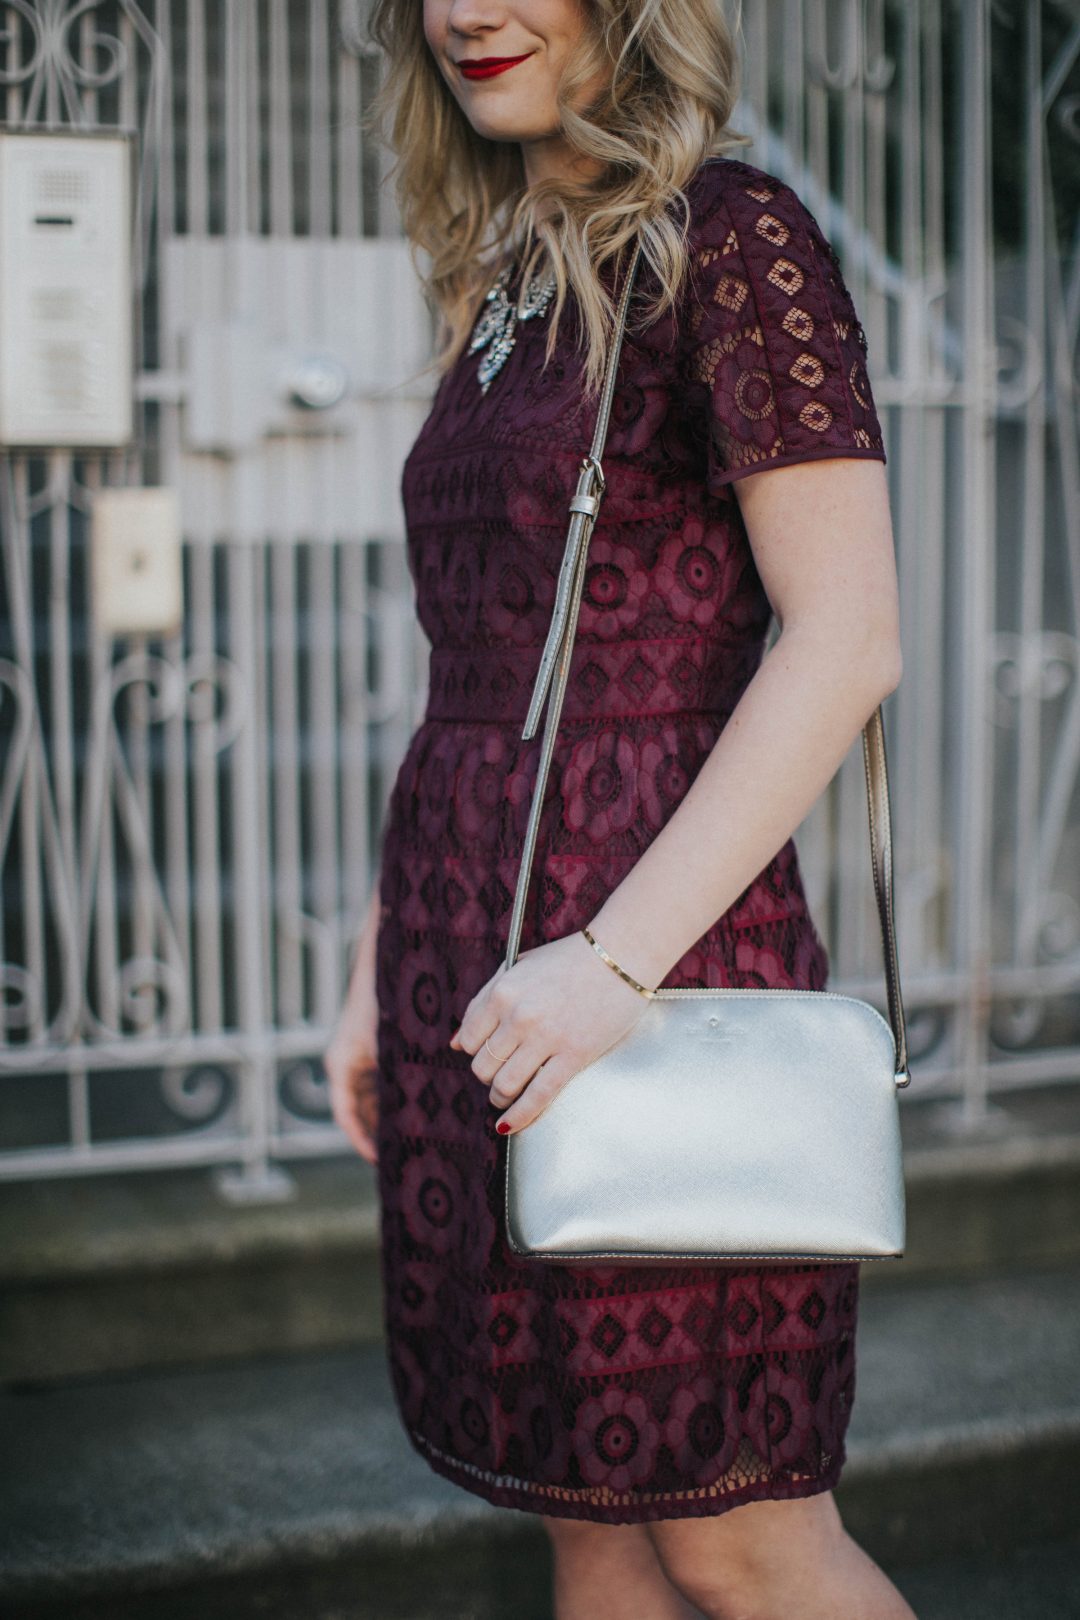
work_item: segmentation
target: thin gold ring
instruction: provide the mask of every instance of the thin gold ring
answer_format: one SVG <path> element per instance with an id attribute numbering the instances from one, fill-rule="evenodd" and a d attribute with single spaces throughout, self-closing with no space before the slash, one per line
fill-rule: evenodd
<path id="1" fill-rule="evenodd" d="M 494 1049 L 490 1047 L 489 1039 L 485 1037 L 484 1045 L 496 1062 L 501 1065 L 509 1059 L 500 1056 L 494 1052 Z"/>

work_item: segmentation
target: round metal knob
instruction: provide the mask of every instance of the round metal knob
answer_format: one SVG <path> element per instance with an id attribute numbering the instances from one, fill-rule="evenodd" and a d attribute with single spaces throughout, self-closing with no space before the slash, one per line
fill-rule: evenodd
<path id="1" fill-rule="evenodd" d="M 288 387 L 292 402 L 304 408 L 314 410 L 325 410 L 339 403 L 346 394 L 349 379 L 345 366 L 333 356 L 312 354 L 307 356 L 293 369 L 288 378 Z"/>

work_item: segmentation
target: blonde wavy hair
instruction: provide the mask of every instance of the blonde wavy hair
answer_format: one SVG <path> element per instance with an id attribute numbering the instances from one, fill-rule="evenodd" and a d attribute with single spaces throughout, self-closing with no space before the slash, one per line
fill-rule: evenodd
<path id="1" fill-rule="evenodd" d="M 604 166 L 588 181 L 547 180 L 526 187 L 521 147 L 477 136 L 440 72 L 424 35 L 422 0 L 374 0 L 370 36 L 382 53 L 384 76 L 364 123 L 395 156 L 391 174 L 403 227 L 425 295 L 438 316 L 437 352 L 426 371 L 446 372 L 462 353 L 497 265 L 522 254 L 522 288 L 547 254 L 557 285 L 543 364 L 550 361 L 569 287 L 580 310 L 578 338 L 585 394 L 599 390 L 616 307 L 597 276 L 610 261 L 617 276 L 635 242 L 641 241 L 643 270 L 651 265 L 659 290 L 650 304 L 635 303 L 634 330 L 652 322 L 674 303 L 687 269 L 686 234 L 690 209 L 683 188 L 704 159 L 750 140 L 727 126 L 738 96 L 741 5 L 735 4 L 730 22 L 724 0 L 582 0 L 585 25 L 557 86 L 560 129 L 572 148 Z M 603 72 L 607 88 L 575 111 L 574 103 Z"/>

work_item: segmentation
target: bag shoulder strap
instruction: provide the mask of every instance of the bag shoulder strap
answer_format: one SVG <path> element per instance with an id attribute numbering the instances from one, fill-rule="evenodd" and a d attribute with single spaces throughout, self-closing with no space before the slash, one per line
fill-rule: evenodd
<path id="1" fill-rule="evenodd" d="M 606 485 L 601 465 L 631 290 L 642 249 L 636 244 L 620 299 L 591 448 L 581 463 L 577 486 L 569 503 L 570 521 L 548 636 L 545 643 L 522 737 L 526 741 L 535 734 L 544 702 L 550 693 L 540 756 L 509 929 L 505 965 L 510 968 L 517 958 L 542 806 L 570 668 L 589 543 Z M 893 903 L 893 855 L 887 766 L 882 712 L 879 705 L 866 723 L 862 735 L 873 876 L 882 939 L 889 1019 L 894 1041 L 897 1085 L 909 1084 L 905 1018 L 901 992 Z"/>

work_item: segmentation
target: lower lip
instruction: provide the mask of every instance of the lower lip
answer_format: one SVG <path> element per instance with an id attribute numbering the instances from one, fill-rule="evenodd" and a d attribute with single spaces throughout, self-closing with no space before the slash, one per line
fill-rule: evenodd
<path id="1" fill-rule="evenodd" d="M 486 79 L 505 72 L 528 59 L 527 55 L 521 58 L 515 59 L 485 67 L 461 68 L 462 75 L 467 79 L 472 80 Z"/>

